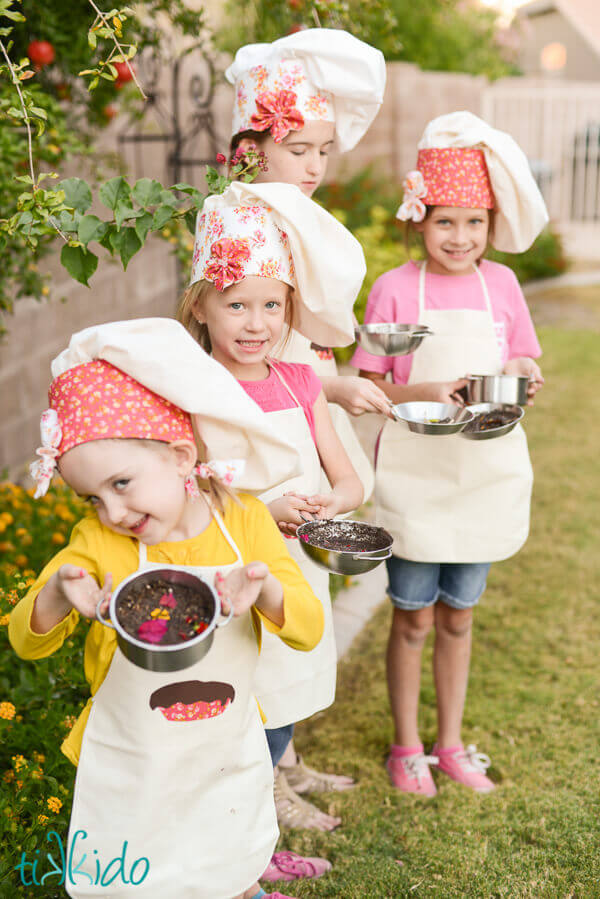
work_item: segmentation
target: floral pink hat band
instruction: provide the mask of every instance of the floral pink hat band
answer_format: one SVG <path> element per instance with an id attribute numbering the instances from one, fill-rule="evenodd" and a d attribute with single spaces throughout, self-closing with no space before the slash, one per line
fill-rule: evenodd
<path id="1" fill-rule="evenodd" d="M 494 209 L 495 202 L 484 154 L 480 148 L 449 148 L 430 148 L 418 150 L 417 170 L 409 172 L 404 182 L 404 195 L 403 202 L 397 213 L 397 218 L 404 221 L 411 219 L 418 222 L 425 218 L 426 206 L 439 206 Z"/>
<path id="2" fill-rule="evenodd" d="M 42 414 L 41 425 L 42 446 L 36 452 L 41 458 L 31 466 L 31 475 L 38 483 L 36 497 L 44 494 L 48 488 L 58 458 L 77 445 L 99 439 L 132 438 L 171 442 L 181 439 L 195 441 L 190 415 L 144 386 L 106 361 L 98 359 L 69 369 L 53 381 L 49 390 L 50 408 Z"/>
<path id="3" fill-rule="evenodd" d="M 217 290 L 221 291 L 251 275 L 280 280 L 296 288 L 295 272 L 287 234 L 274 221 L 271 207 L 253 198 L 246 203 L 232 206 L 219 204 L 218 197 L 209 198 L 197 221 L 192 267 L 191 284 L 203 279 L 212 282 Z"/>
<path id="4" fill-rule="evenodd" d="M 275 142 L 279 143 L 292 131 L 301 131 L 306 121 L 327 121 L 334 122 L 335 118 L 331 95 L 325 91 L 320 91 L 309 80 L 303 63 L 297 59 L 281 59 L 269 66 L 261 64 L 252 67 L 236 85 L 236 100 L 234 109 L 232 133 L 237 134 L 248 130 L 259 131 L 269 131 Z"/>

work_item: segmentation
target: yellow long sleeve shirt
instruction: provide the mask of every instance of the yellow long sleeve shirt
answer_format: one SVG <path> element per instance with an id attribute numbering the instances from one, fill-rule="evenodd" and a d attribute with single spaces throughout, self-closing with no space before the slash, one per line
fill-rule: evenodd
<path id="1" fill-rule="evenodd" d="M 222 520 L 240 551 L 244 564 L 256 561 L 266 562 L 271 573 L 282 584 L 284 595 L 284 623 L 280 628 L 267 619 L 254 606 L 252 613 L 259 646 L 262 625 L 297 650 L 309 651 L 317 645 L 323 633 L 323 609 L 285 546 L 283 539 L 265 504 L 246 494 L 240 494 L 241 504 L 229 500 Z M 31 616 L 37 595 L 62 564 L 72 564 L 85 569 L 102 585 L 108 573 L 112 573 L 114 587 L 139 568 L 139 546 L 137 540 L 114 532 L 102 525 L 94 513 L 75 525 L 69 544 L 47 564 L 28 593 L 12 611 L 8 630 L 10 642 L 18 655 L 26 660 L 44 658 L 56 652 L 77 626 L 80 614 L 74 609 L 47 633 L 40 634 L 31 630 Z M 91 697 L 61 747 L 65 755 L 77 766 L 84 731 L 91 707 L 91 700 L 106 676 L 117 645 L 115 631 L 96 622 L 92 622 L 86 639 L 84 654 L 84 672 L 91 689 Z M 166 542 L 146 547 L 148 562 L 195 566 L 227 565 L 236 559 L 214 518 L 205 531 L 193 538 L 175 542 Z"/>

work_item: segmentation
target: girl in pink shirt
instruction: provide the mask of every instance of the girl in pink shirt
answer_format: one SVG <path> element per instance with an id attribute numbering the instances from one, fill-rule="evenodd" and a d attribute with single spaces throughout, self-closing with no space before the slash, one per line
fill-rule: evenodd
<path id="1" fill-rule="evenodd" d="M 433 797 L 437 791 L 429 768 L 436 767 L 456 781 L 479 792 L 490 792 L 495 786 L 485 773 L 490 759 L 461 741 L 462 718 L 469 671 L 472 611 L 484 590 L 490 562 L 512 556 L 527 539 L 532 475 L 525 434 L 520 425 L 503 437 L 484 441 L 466 440 L 459 435 L 439 437 L 411 433 L 400 422 L 387 422 L 379 438 L 375 490 L 378 520 L 394 537 L 393 556 L 387 561 L 390 597 L 394 607 L 387 657 L 388 685 L 396 733 L 386 765 L 393 785 L 401 790 Z M 406 177 L 404 201 L 397 214 L 423 236 L 427 259 L 419 265 L 412 261 L 379 277 L 370 293 L 365 321 L 428 324 L 433 332 L 413 355 L 394 357 L 373 356 L 358 347 L 352 361 L 362 375 L 376 382 L 395 404 L 428 401 L 462 405 L 466 374 L 516 374 L 530 377 L 529 406 L 544 381 L 535 359 L 541 352 L 523 295 L 511 269 L 483 259 L 488 242 L 506 252 L 522 252 L 530 245 L 547 220 L 545 207 L 523 154 L 509 135 L 499 132 L 468 112 L 442 116 L 429 124 L 419 145 L 417 168 Z M 427 633 L 435 627 L 434 665 L 439 733 L 431 755 L 425 755 L 417 724 L 422 649 Z"/>

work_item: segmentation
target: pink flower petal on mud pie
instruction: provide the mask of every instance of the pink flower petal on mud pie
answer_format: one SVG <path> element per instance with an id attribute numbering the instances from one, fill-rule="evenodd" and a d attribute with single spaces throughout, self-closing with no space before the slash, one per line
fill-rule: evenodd
<path id="1" fill-rule="evenodd" d="M 159 601 L 159 605 L 169 608 L 173 609 L 177 607 L 177 602 L 174 597 L 172 593 L 166 593 L 161 596 Z"/>
<path id="2" fill-rule="evenodd" d="M 154 620 L 143 622 L 138 629 L 138 636 L 140 640 L 151 643 L 159 643 L 165 635 L 168 628 L 168 622 L 163 619 L 154 619 Z"/>

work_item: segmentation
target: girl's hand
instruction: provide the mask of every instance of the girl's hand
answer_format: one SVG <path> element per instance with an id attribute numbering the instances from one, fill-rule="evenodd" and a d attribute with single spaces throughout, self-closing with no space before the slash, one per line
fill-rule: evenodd
<path id="1" fill-rule="evenodd" d="M 464 398 L 457 392 L 466 387 L 468 382 L 467 378 L 462 378 L 455 381 L 445 382 L 425 382 L 418 385 L 419 389 L 419 399 L 423 401 L 435 402 L 463 406 L 465 403 Z"/>
<path id="2" fill-rule="evenodd" d="M 507 362 L 504 369 L 505 374 L 530 377 L 527 391 L 528 397 L 527 406 L 533 406 L 535 394 L 541 389 L 545 382 L 538 364 L 532 359 L 528 357 L 518 357 Z"/>
<path id="3" fill-rule="evenodd" d="M 288 492 L 267 505 L 282 534 L 289 536 L 294 536 L 298 526 L 308 520 L 313 520 L 319 508 L 311 503 L 307 497 L 293 492 Z"/>
<path id="4" fill-rule="evenodd" d="M 325 494 L 319 494 L 308 497 L 309 501 L 318 508 L 315 518 L 319 519 L 331 519 L 344 510 L 343 505 L 339 497 L 333 492 Z"/>
<path id="5" fill-rule="evenodd" d="M 97 605 L 100 600 L 104 600 L 100 612 L 105 615 L 111 597 L 112 583 L 112 574 L 107 574 L 104 585 L 101 589 L 94 578 L 82 568 L 70 564 L 66 564 L 61 566 L 48 582 L 48 588 L 53 580 L 56 600 L 64 605 L 66 611 L 71 611 L 69 607 L 73 607 L 82 615 L 87 618 L 95 618 Z"/>
<path id="6" fill-rule="evenodd" d="M 230 609 L 233 605 L 233 616 L 237 617 L 245 613 L 256 603 L 264 589 L 267 581 L 271 577 L 268 566 L 264 562 L 255 561 L 241 568 L 234 569 L 225 577 L 219 572 L 215 573 L 214 585 L 221 602 L 223 614 L 229 614 Z"/>
<path id="7" fill-rule="evenodd" d="M 390 417 L 390 401 L 384 392 L 372 381 L 356 376 L 340 376 L 321 379 L 328 402 L 335 402 L 353 416 L 360 416 L 366 412 L 383 414 Z"/>

